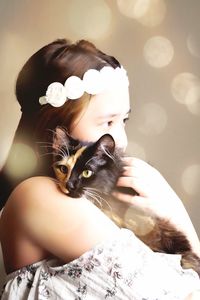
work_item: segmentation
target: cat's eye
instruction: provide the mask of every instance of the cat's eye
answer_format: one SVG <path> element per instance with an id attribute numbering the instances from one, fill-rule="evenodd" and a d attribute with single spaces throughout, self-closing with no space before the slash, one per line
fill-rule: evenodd
<path id="1" fill-rule="evenodd" d="M 67 166 L 63 165 L 59 165 L 57 166 L 58 168 L 63 174 L 67 174 L 68 170 Z"/>
<path id="2" fill-rule="evenodd" d="M 81 175 L 83 176 L 81 177 L 87 178 L 91 177 L 93 174 L 94 173 L 90 170 L 84 170 Z"/>

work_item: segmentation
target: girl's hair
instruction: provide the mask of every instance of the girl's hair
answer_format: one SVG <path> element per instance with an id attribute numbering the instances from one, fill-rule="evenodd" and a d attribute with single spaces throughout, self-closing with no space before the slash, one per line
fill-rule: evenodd
<path id="1" fill-rule="evenodd" d="M 9 160 L 13 154 L 15 143 L 22 143 L 28 145 L 37 153 L 37 142 L 48 142 L 53 130 L 58 126 L 63 126 L 70 132 L 75 121 L 84 109 L 86 109 L 91 97 L 86 93 L 79 99 L 75 101 L 69 100 L 62 106 L 57 108 L 48 104 L 40 106 L 39 101 L 39 97 L 44 96 L 46 92 L 48 85 L 54 82 L 60 82 L 63 84 L 69 76 L 74 75 L 82 78 L 84 73 L 90 68 L 99 70 L 104 66 L 108 65 L 114 68 L 120 66 L 119 62 L 113 57 L 105 54 L 98 49 L 90 42 L 83 40 L 73 43 L 65 39 L 58 39 L 42 48 L 30 57 L 23 67 L 18 76 L 16 84 L 16 97 L 21 107 L 22 115 L 14 137 L 13 143 L 9 152 L 7 160 L 0 174 L 0 206 L 3 207 L 11 192 L 18 183 L 29 177 L 41 175 L 52 176 L 50 156 L 38 156 L 38 162 L 35 171 L 15 179 L 6 172 Z M 20 157 L 23 157 L 23 153 L 19 153 Z"/>

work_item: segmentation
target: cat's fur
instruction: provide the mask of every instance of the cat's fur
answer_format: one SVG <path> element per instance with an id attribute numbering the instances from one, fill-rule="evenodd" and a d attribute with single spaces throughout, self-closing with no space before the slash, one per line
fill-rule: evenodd
<path id="1" fill-rule="evenodd" d="M 72 197 L 80 197 L 84 195 L 89 198 L 98 202 L 104 197 L 109 203 L 109 196 L 116 187 L 116 183 L 119 177 L 122 176 L 123 170 L 122 154 L 119 150 L 115 148 L 115 143 L 112 137 L 108 134 L 104 135 L 96 143 L 85 143 L 72 139 L 63 128 L 57 127 L 54 133 L 53 141 L 54 157 L 53 168 L 60 187 L 62 191 Z M 193 252 L 190 244 L 187 238 L 182 232 L 177 230 L 170 222 L 156 217 L 151 217 L 151 222 L 153 225 L 149 231 L 145 234 L 140 234 L 136 232 L 135 227 L 130 225 L 117 215 L 107 209 L 102 209 L 115 223 L 121 227 L 126 227 L 130 229 L 154 251 L 177 254 L 181 254 L 182 258 L 181 263 L 184 268 L 193 268 L 200 276 L 200 258 Z M 132 190 L 133 195 L 137 192 Z"/>

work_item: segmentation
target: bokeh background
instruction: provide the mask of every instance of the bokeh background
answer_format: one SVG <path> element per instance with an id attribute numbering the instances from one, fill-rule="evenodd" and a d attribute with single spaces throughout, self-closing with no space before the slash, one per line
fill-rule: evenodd
<path id="1" fill-rule="evenodd" d="M 116 57 L 127 70 L 131 83 L 130 88 L 132 108 L 131 118 L 127 126 L 129 141 L 128 152 L 149 162 L 161 172 L 183 201 L 189 213 L 199 235 L 200 235 L 200 222 L 199 217 L 200 203 L 199 199 L 200 187 L 200 72 L 200 22 L 199 18 L 200 0 L 75 0 L 0 0 L 0 33 L 1 37 L 0 50 L 0 104 L 0 169 L 4 163 L 20 117 L 20 109 L 15 98 L 14 89 L 17 74 L 28 57 L 45 44 L 55 39 L 65 37 L 75 41 L 83 38 L 91 40 L 102 50 Z M 3 279 L 4 273 L 1 260 L 1 282 Z M 27 152 L 27 160 L 30 160 L 31 153 Z"/>

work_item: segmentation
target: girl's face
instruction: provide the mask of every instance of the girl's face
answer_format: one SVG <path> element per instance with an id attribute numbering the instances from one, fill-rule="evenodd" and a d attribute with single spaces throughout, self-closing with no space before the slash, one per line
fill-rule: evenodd
<path id="1" fill-rule="evenodd" d="M 116 87 L 116 89 L 103 92 L 103 93 L 92 96 L 89 103 L 88 107 L 83 111 L 81 113 L 73 125 L 71 135 L 76 139 L 93 142 L 99 139 L 103 134 L 108 133 L 112 135 L 115 141 L 117 146 L 125 150 L 127 145 L 127 136 L 125 130 L 125 124 L 128 118 L 130 111 L 130 106 L 129 91 L 127 87 Z"/>

